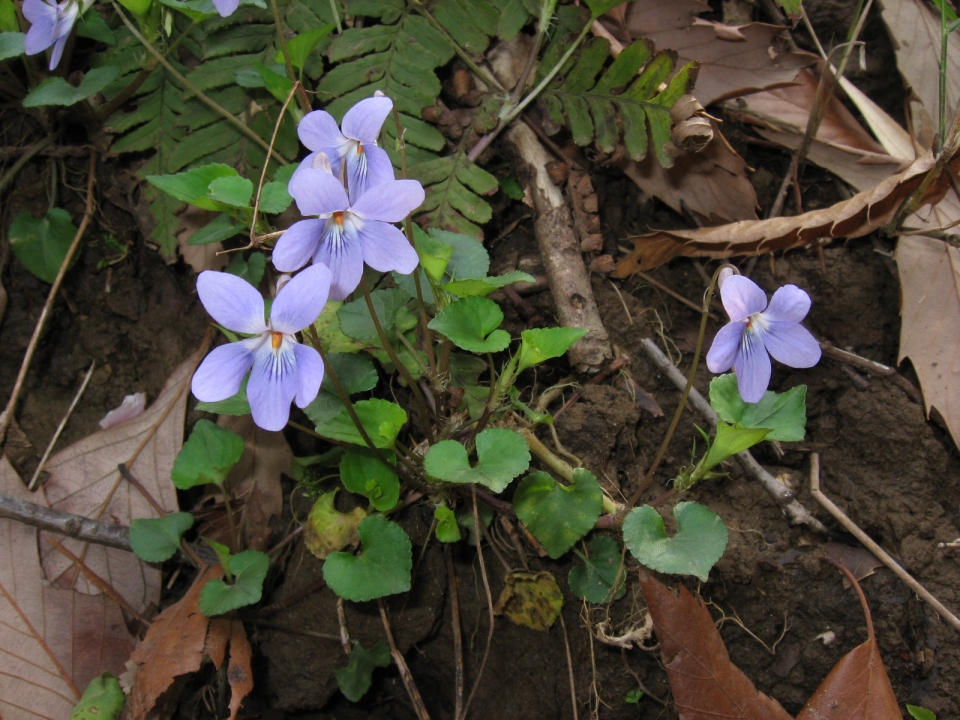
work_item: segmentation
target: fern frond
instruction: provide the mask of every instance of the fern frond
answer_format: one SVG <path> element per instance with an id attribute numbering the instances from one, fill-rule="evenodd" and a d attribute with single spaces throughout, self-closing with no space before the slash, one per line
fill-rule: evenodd
<path id="1" fill-rule="evenodd" d="M 696 78 L 698 66 L 694 61 L 681 67 L 661 91 L 661 85 L 675 69 L 677 56 L 672 50 L 656 52 L 653 44 L 645 40 L 637 41 L 625 49 L 605 71 L 604 67 L 609 57 L 609 42 L 600 37 L 585 43 L 579 54 L 570 60 L 539 99 L 546 118 L 556 126 L 568 124 L 575 142 L 582 147 L 594 142 L 603 152 L 612 152 L 621 139 L 631 157 L 639 161 L 649 152 L 648 127 L 657 159 L 663 167 L 671 167 L 674 159 L 665 153 L 664 144 L 671 139 L 670 109 L 679 98 L 691 91 Z M 559 37 L 547 51 L 540 67 L 549 69 L 551 55 L 559 59 L 566 39 Z"/>

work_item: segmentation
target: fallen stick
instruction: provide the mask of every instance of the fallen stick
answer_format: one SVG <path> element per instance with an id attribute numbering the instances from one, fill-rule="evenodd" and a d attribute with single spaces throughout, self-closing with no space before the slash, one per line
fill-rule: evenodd
<path id="1" fill-rule="evenodd" d="M 736 456 L 746 475 L 760 482 L 768 493 L 790 518 L 791 524 L 803 524 L 815 531 L 827 535 L 831 534 L 820 521 L 796 499 L 794 493 L 762 467 L 755 459 L 749 451 L 743 451 Z M 686 387 L 687 379 L 650 338 L 645 338 L 641 344 L 644 350 L 654 362 L 681 391 Z M 688 399 L 690 403 L 708 422 L 715 429 L 719 417 L 706 400 L 695 388 L 691 388 Z"/>
<path id="2" fill-rule="evenodd" d="M 819 457 L 818 453 L 811 453 L 810 483 L 811 494 L 843 527 L 857 538 L 872 554 L 923 599 L 943 619 L 956 629 L 960 631 L 960 620 L 906 571 L 888 554 L 835 505 L 820 489 L 820 478 Z"/>

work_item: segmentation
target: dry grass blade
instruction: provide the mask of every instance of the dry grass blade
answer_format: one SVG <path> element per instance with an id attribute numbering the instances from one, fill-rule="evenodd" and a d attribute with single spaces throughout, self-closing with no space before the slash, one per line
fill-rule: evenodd
<path id="1" fill-rule="evenodd" d="M 678 597 L 651 576 L 641 573 L 641 586 L 650 611 L 670 682 L 680 720 L 714 720 L 721 718 L 748 720 L 790 720 L 790 716 L 777 701 L 758 691 L 753 684 L 730 660 L 722 639 L 706 606 L 695 598 L 681 585 Z"/>
<path id="2" fill-rule="evenodd" d="M 5 720 L 61 720 L 69 716 L 83 689 L 93 677 L 107 670 L 119 675 L 133 646 L 118 606 L 103 596 L 86 596 L 54 586 L 44 581 L 38 553 L 36 528 L 9 519 L 0 519 L 0 701 L 0 716 Z M 0 459 L 0 492 L 25 500 L 35 501 L 5 457 Z"/>
<path id="3" fill-rule="evenodd" d="M 911 192 L 918 187 L 936 160 L 928 156 L 914 162 L 904 171 L 888 178 L 876 186 L 834 206 L 791 217 L 779 217 L 766 220 L 737 222 L 715 228 L 656 232 L 634 238 L 635 250 L 618 263 L 613 277 L 626 277 L 638 271 L 656 267 L 676 256 L 720 258 L 761 254 L 804 246 L 824 238 L 852 238 L 862 236 L 888 223 Z M 923 200 L 923 204 L 935 203 L 941 200 L 949 186 L 948 170 L 931 184 Z M 960 164 L 960 159 L 954 157 L 949 164 L 949 171 L 955 171 Z"/>
<path id="4" fill-rule="evenodd" d="M 129 525 L 133 519 L 156 517 L 157 513 L 151 501 L 120 476 L 117 466 L 123 462 L 165 512 L 178 511 L 175 489 L 170 478 L 171 469 L 183 442 L 183 430 L 190 377 L 203 354 L 201 350 L 179 366 L 170 377 L 154 404 L 139 416 L 86 438 L 55 455 L 46 465 L 51 476 L 44 489 L 50 507 L 94 519 Z M 131 606 L 142 612 L 151 604 L 159 604 L 160 571 L 141 562 L 132 553 L 101 546 L 90 546 L 78 540 L 68 539 L 63 544 L 83 560 L 92 571 L 112 585 Z M 44 571 L 48 579 L 89 594 L 97 594 L 98 590 L 78 575 L 76 566 L 42 540 L 41 551 Z"/>

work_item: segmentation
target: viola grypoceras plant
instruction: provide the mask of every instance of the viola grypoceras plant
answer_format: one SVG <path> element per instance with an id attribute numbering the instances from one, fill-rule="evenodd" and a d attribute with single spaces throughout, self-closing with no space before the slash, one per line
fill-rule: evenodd
<path id="1" fill-rule="evenodd" d="M 811 301 L 807 293 L 794 285 L 785 285 L 778 289 L 768 303 L 766 293 L 748 277 L 732 275 L 722 279 L 720 290 L 722 301 L 731 321 L 718 332 L 707 355 L 706 362 L 711 372 L 721 373 L 733 368 L 736 374 L 739 392 L 743 400 L 749 403 L 757 403 L 762 399 L 769 384 L 772 369 L 769 356 L 790 367 L 807 368 L 814 366 L 820 359 L 821 351 L 818 343 L 811 333 L 800 324 L 809 312 Z"/>
<path id="2" fill-rule="evenodd" d="M 207 312 L 220 324 L 229 330 L 251 336 L 216 348 L 204 360 L 194 375 L 192 389 L 195 396 L 204 402 L 219 402 L 236 394 L 240 389 L 244 376 L 250 371 L 247 394 L 253 420 L 261 429 L 281 431 L 288 422 L 291 402 L 295 400 L 298 407 L 304 408 L 317 397 L 324 373 L 324 366 L 318 351 L 297 341 L 295 334 L 314 322 L 327 302 L 331 281 L 331 271 L 324 265 L 312 266 L 286 282 L 279 290 L 266 318 L 264 300 L 257 290 L 245 280 L 230 274 L 208 271 L 201 273 L 197 281 L 198 294 Z"/>
<path id="3" fill-rule="evenodd" d="M 22 10 L 24 16 L 31 24 L 24 41 L 24 50 L 27 55 L 34 55 L 52 47 L 49 68 L 52 72 L 60 62 L 65 45 L 78 18 L 93 4 L 93 0 L 65 0 L 59 3 L 48 2 L 47 0 L 24 0 Z"/>

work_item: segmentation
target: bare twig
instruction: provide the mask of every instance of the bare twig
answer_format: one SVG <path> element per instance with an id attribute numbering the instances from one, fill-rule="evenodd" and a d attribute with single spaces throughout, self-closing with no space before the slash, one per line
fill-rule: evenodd
<path id="1" fill-rule="evenodd" d="M 879 560 L 916 593 L 947 622 L 960 631 L 960 620 L 906 571 L 887 553 L 862 530 L 820 490 L 819 454 L 811 453 L 810 482 L 811 494 L 843 527 L 853 535 Z"/>
<path id="2" fill-rule="evenodd" d="M 129 527 L 121 525 L 101 522 L 26 501 L 0 493 L 0 517 L 11 519 L 31 526 L 88 542 L 132 552 L 129 540 Z"/>
<path id="3" fill-rule="evenodd" d="M 495 621 L 493 600 L 482 550 L 483 530 L 483 525 L 480 519 L 477 504 L 477 494 L 475 485 L 471 485 L 473 493 L 473 517 L 478 555 L 481 571 L 481 575 L 488 605 L 488 620 L 489 624 L 487 641 L 475 681 L 461 713 L 455 720 L 465 720 L 468 714 L 470 706 L 479 687 L 488 657 L 493 638 Z M 489 545 L 494 549 L 494 544 L 490 541 Z"/>
<path id="4" fill-rule="evenodd" d="M 345 609 L 345 602 L 343 597 L 339 597 L 337 603 L 337 614 L 340 636 L 340 642 L 345 654 L 348 656 L 352 653 L 352 645 L 346 620 Z"/>
<path id="5" fill-rule="evenodd" d="M 455 720 L 461 717 L 463 712 L 464 692 L 464 668 L 462 634 L 460 622 L 460 615 L 458 583 L 450 544 L 446 544 L 444 548 L 448 579 L 448 584 L 451 600 L 451 618 L 454 648 L 455 670 Z"/>
<path id="6" fill-rule="evenodd" d="M 573 664 L 568 635 L 563 616 L 561 611 L 559 615 L 564 642 L 568 671 L 569 688 L 570 688 L 572 708 L 573 719 L 578 720 L 578 705 Z"/>
<path id="7" fill-rule="evenodd" d="M 392 633 L 385 603 L 381 597 L 378 601 L 379 610 L 387 639 L 391 650 L 391 654 L 401 676 L 402 681 L 413 706 L 415 712 L 419 720 L 430 720 L 430 717 L 404 658 L 395 643 Z"/>
<path id="8" fill-rule="evenodd" d="M 763 468 L 753 457 L 749 450 L 738 454 L 737 457 L 746 475 L 760 482 L 774 500 L 789 517 L 792 524 L 805 524 L 813 530 L 826 535 L 830 534 L 820 521 L 795 498 L 794 493 Z M 650 338 L 646 338 L 641 343 L 643 348 L 654 362 L 675 385 L 679 390 L 684 387 L 687 380 Z M 689 395 L 689 402 L 708 422 L 712 427 L 716 427 L 718 418 L 714 410 L 695 388 L 691 388 Z"/>
<path id="9" fill-rule="evenodd" d="M 64 278 L 79 247 L 80 243 L 93 216 L 94 209 L 97 153 L 96 149 L 91 149 L 86 204 L 82 221 L 69 247 L 48 294 L 47 300 L 42 310 L 30 341 L 10 398 L 4 411 L 0 416 L 0 443 L 2 443 L 7 429 L 11 421 L 36 348 Z"/>
<path id="10" fill-rule="evenodd" d="M 40 461 L 28 486 L 29 491 L 34 491 L 37 480 L 44 467 L 46 462 L 72 413 L 83 394 L 91 378 L 97 361 L 93 361 L 78 391 L 63 417 L 51 439 Z"/>

